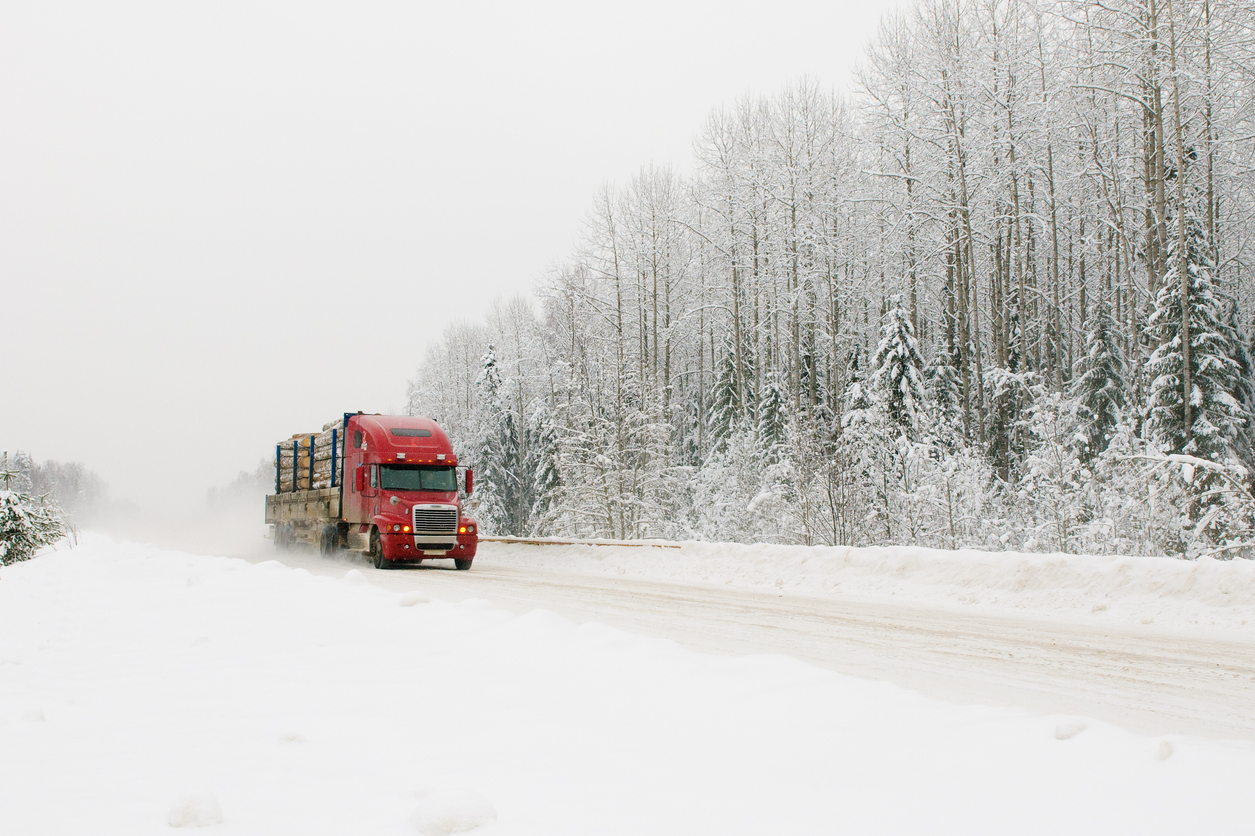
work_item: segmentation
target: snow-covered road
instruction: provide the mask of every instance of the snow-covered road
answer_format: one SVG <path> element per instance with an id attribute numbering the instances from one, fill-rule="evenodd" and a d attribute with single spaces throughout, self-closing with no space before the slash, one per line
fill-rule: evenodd
<path id="1" fill-rule="evenodd" d="M 1249 834 L 1255 744 L 1171 734 L 1141 735 L 1086 716 L 950 704 L 880 682 L 844 676 L 781 655 L 741 657 L 695 653 L 671 642 L 587 622 L 581 612 L 626 619 L 745 648 L 803 643 L 810 628 L 830 643 L 933 667 L 944 645 L 959 646 L 962 670 L 998 630 L 986 615 L 957 627 L 942 614 L 848 608 L 829 619 L 832 604 L 800 597 L 524 568 L 505 550 L 467 574 L 438 569 L 378 573 L 346 557 L 287 556 L 302 568 L 177 552 L 88 536 L 80 546 L 3 568 L 0 580 L 0 834 L 134 836 L 199 825 L 241 836 L 380 834 L 539 836 L 933 834 L 975 836 L 1083 834 Z M 583 623 L 531 608 L 538 593 Z M 495 600 L 449 602 L 473 593 Z"/>
<path id="2" fill-rule="evenodd" d="M 1142 624 L 1135 618 L 1105 622 L 988 608 L 978 610 L 839 595 L 817 596 L 689 581 L 659 580 L 613 574 L 584 571 L 562 571 L 525 565 L 533 549 L 485 542 L 472 572 L 452 572 L 439 563 L 400 571 L 378 572 L 350 552 L 330 560 L 308 551 L 279 553 L 263 548 L 248 554 L 253 561 L 272 559 L 322 575 L 341 577 L 349 565 L 360 567 L 371 583 L 396 591 L 418 589 L 444 600 L 486 599 L 517 614 L 545 608 L 578 623 L 595 622 L 673 640 L 700 651 L 735 654 L 780 653 L 845 674 L 888 681 L 933 697 L 959 703 L 1024 707 L 1044 713 L 1069 713 L 1096 717 L 1144 734 L 1182 733 L 1224 739 L 1255 739 L 1255 645 L 1238 633 Z M 623 550 L 630 559 L 649 560 L 640 550 Z"/>

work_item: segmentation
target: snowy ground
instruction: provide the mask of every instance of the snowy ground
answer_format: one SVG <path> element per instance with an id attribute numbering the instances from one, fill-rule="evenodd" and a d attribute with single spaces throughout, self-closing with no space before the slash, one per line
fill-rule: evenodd
<path id="1" fill-rule="evenodd" d="M 892 600 L 972 612 L 1010 613 L 1102 624 L 1141 624 L 1255 640 L 1255 561 L 1203 559 L 1193 561 L 1156 557 L 1101 556 L 941 550 L 912 547 L 810 547 L 658 541 L 659 548 L 617 546 L 492 544 L 492 564 L 757 588 L 868 600 Z"/>
<path id="2" fill-rule="evenodd" d="M 141 834 L 219 820 L 214 832 L 270 834 L 457 832 L 482 821 L 482 834 L 1102 833 L 1250 833 L 1248 791 L 1255 776 L 1255 747 L 1182 737 L 1144 737 L 1086 718 L 950 705 L 887 685 L 845 677 L 778 656 L 739 658 L 705 655 L 594 624 L 578 626 L 541 610 L 517 617 L 484 602 L 442 603 L 377 588 L 356 568 L 336 580 L 268 563 L 189 555 L 88 537 L 81 546 L 0 571 L 0 830 L 6 833 Z"/>

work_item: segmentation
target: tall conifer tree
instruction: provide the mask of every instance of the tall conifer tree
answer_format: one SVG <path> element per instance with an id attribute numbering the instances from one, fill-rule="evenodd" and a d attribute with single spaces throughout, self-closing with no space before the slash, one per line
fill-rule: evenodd
<path id="1" fill-rule="evenodd" d="M 490 345 L 481 362 L 481 369 L 476 385 L 478 398 L 472 421 L 474 463 L 480 472 L 477 506 L 492 532 L 513 535 L 525 533 L 527 512 L 521 475 L 520 442 L 517 424 L 511 411 L 504 406 L 501 396 L 502 381 L 498 369 L 495 348 Z"/>
<path id="2" fill-rule="evenodd" d="M 1126 388 L 1123 376 L 1123 365 L 1115 334 L 1116 324 L 1112 318 L 1109 307 L 1105 301 L 1099 304 L 1092 315 L 1086 338 L 1086 354 L 1077 364 L 1072 390 L 1080 405 L 1080 422 L 1077 441 L 1081 457 L 1087 462 L 1105 449 L 1127 404 Z"/>
<path id="3" fill-rule="evenodd" d="M 913 436 L 926 400 L 922 371 L 924 364 L 908 313 L 902 306 L 901 296 L 895 294 L 890 301 L 890 307 L 885 315 L 881 338 L 874 362 L 873 384 L 883 400 L 883 407 L 889 420 L 908 436 Z"/>
<path id="4" fill-rule="evenodd" d="M 1149 434 L 1164 452 L 1192 454 L 1221 463 L 1229 455 L 1238 429 L 1244 424 L 1241 407 L 1232 394 L 1238 377 L 1238 365 L 1233 359 L 1235 348 L 1226 337 L 1213 280 L 1214 266 L 1209 258 L 1204 229 L 1192 213 L 1186 217 L 1186 251 L 1184 261 L 1188 273 L 1185 284 L 1189 294 L 1183 297 L 1176 238 L 1169 239 L 1167 261 L 1169 268 L 1147 326 L 1159 343 L 1146 366 L 1151 378 L 1148 423 Z M 1190 392 L 1185 392 L 1185 367 L 1183 357 L 1183 323 L 1187 322 L 1190 341 Z M 1190 419 L 1186 424 L 1186 398 L 1188 398 Z"/>

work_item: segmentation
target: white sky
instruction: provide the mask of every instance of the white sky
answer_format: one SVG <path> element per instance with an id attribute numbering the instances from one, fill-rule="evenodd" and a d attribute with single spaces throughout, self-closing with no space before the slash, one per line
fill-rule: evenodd
<path id="1" fill-rule="evenodd" d="M 150 503 L 199 503 L 205 491 L 271 454 L 276 439 L 316 428 L 345 411 L 396 411 L 426 345 L 453 319 L 479 319 L 494 297 L 523 293 L 571 250 L 596 188 L 607 181 L 622 183 L 649 162 L 690 169 L 692 141 L 711 109 L 753 93 L 770 94 L 804 74 L 842 90 L 890 0 L 815 2 L 448 3 L 412 2 L 0 2 L 0 449 L 25 449 L 38 459 L 79 460 L 108 480 L 114 495 Z"/>

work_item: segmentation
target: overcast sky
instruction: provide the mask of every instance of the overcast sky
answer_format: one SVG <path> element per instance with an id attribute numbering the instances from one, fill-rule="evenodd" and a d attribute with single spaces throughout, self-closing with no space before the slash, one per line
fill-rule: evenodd
<path id="1" fill-rule="evenodd" d="M 819 2 L 434 3 L 424 2 L 8 2 L 0 7 L 0 449 L 24 449 L 40 460 L 81 461 L 107 480 L 115 496 L 187 506 L 272 453 L 276 439 L 316 428 L 345 411 L 398 411 L 423 349 L 451 320 L 480 318 L 494 297 L 523 293 L 571 250 L 596 188 L 624 182 L 649 162 L 690 170 L 693 139 L 712 109 L 751 94 L 771 94 L 804 74 L 842 90 L 890 0 Z"/>

